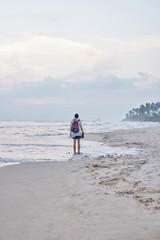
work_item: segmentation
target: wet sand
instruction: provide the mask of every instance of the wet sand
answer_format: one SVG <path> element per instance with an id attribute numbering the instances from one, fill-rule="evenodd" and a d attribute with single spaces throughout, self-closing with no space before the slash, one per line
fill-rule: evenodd
<path id="1" fill-rule="evenodd" d="M 74 240 L 115 240 L 119 239 L 126 240 L 159 240 L 160 236 L 160 175 L 160 155 L 159 151 L 160 133 L 160 128 L 150 128 L 146 129 L 140 129 L 117 131 L 112 133 L 94 134 L 87 135 L 87 139 L 98 140 L 104 142 L 108 145 L 113 146 L 135 147 L 144 151 L 139 154 L 134 156 L 102 156 L 96 159 L 92 159 L 84 158 L 77 161 L 59 162 L 27 163 L 0 168 L 0 239 L 7 240 L 61 240 L 65 239 Z"/>

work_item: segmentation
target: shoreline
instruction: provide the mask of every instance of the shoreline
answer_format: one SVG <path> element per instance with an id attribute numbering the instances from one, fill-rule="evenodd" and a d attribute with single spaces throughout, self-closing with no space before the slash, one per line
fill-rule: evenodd
<path id="1" fill-rule="evenodd" d="M 123 146 L 140 148 L 145 151 L 135 156 L 130 155 L 122 156 L 102 156 L 92 159 L 85 158 L 80 160 L 73 160 L 66 162 L 49 162 L 23 163 L 0 168 L 0 210 L 1 214 L 0 223 L 0 239 L 11 240 L 36 240 L 64 240 L 68 239 L 73 240 L 86 240 L 90 239 L 99 240 L 114 240 L 121 239 L 126 240 L 130 239 L 139 240 L 159 240 L 160 232 L 160 197 L 159 180 L 157 183 L 157 177 L 159 177 L 159 143 L 160 127 L 139 129 L 127 130 L 117 130 L 113 132 L 98 134 L 88 134 L 84 137 L 89 140 L 98 140 L 112 146 Z"/>

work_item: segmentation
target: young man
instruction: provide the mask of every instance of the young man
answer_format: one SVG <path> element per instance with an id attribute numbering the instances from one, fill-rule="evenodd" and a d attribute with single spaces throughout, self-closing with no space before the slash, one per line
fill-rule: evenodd
<path id="1" fill-rule="evenodd" d="M 72 137 L 73 141 L 73 146 L 74 154 L 76 154 L 76 139 L 78 142 L 78 154 L 80 154 L 80 139 L 84 133 L 83 134 L 83 129 L 81 120 L 79 119 L 79 115 L 76 113 L 73 120 L 71 121 L 70 126 L 70 136 Z"/>

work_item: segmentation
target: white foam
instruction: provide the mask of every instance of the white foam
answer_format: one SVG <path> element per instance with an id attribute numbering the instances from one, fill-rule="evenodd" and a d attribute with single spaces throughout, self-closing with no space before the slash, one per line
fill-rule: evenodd
<path id="1" fill-rule="evenodd" d="M 69 122 L 4 122 L 0 122 L 0 161 L 2 165 L 7 165 L 6 162 L 11 164 L 15 162 L 48 161 L 65 161 L 71 159 L 73 154 L 72 139 L 68 138 L 70 129 Z M 133 149 L 123 148 L 115 148 L 109 147 L 105 144 L 97 142 L 89 142 L 82 138 L 81 143 L 81 151 L 85 156 L 86 154 L 90 157 L 96 157 L 110 155 L 116 155 L 135 154 L 139 153 L 139 150 L 132 148 Z M 84 133 L 97 132 L 107 132 L 112 131 L 118 129 L 122 129 L 142 127 L 159 126 L 159 123 L 133 122 L 126 123 L 128 122 L 113 123 L 115 124 L 104 122 L 89 122 L 85 121 L 84 124 Z"/>
<path id="2" fill-rule="evenodd" d="M 13 165 L 20 164 L 20 162 L 0 162 L 0 167 L 5 167 L 6 166 Z"/>

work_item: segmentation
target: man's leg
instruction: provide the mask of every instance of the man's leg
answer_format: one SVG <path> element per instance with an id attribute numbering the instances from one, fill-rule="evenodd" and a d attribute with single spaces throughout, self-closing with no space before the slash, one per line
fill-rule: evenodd
<path id="1" fill-rule="evenodd" d="M 80 139 L 78 139 L 78 154 L 80 154 Z"/>
<path id="2" fill-rule="evenodd" d="M 73 139 L 73 146 L 74 154 L 76 154 L 76 139 Z"/>

